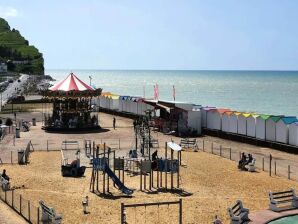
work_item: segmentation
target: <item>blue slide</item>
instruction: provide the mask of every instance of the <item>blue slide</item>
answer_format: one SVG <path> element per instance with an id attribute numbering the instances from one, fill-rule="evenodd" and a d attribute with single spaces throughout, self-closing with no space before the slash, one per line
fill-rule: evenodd
<path id="1" fill-rule="evenodd" d="M 115 174 L 109 167 L 108 165 L 105 165 L 104 172 L 106 172 L 108 175 L 114 182 L 117 186 L 119 190 L 123 193 L 127 195 L 131 195 L 133 194 L 133 190 L 127 188 L 119 179 Z"/>

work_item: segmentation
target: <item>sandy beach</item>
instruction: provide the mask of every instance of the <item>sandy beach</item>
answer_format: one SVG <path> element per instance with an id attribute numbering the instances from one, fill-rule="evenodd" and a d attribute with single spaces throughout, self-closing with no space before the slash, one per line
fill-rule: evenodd
<path id="1" fill-rule="evenodd" d="M 36 151 L 30 154 L 30 162 L 27 166 L 9 165 L 0 165 L 1 169 L 5 168 L 11 177 L 12 186 L 25 185 L 25 189 L 15 190 L 37 206 L 39 200 L 43 200 L 63 215 L 63 223 L 120 223 L 120 203 L 148 202 L 177 200 L 181 197 L 177 194 L 166 193 L 150 194 L 136 190 L 131 198 L 105 199 L 89 192 L 91 169 L 87 169 L 84 178 L 63 178 L 60 173 L 61 157 L 61 142 L 66 139 L 74 139 L 79 141 L 82 149 L 84 139 L 91 139 L 97 142 L 104 141 L 112 143 L 118 141 L 114 139 L 121 139 L 121 149 L 116 150 L 117 155 L 126 155 L 128 150 L 133 146 L 133 132 L 132 121 L 129 119 L 117 117 L 117 130 L 111 130 L 112 115 L 100 114 L 100 120 L 103 128 L 108 130 L 101 133 L 77 134 L 62 134 L 46 133 L 40 129 L 41 121 L 28 132 L 21 133 L 21 138 L 16 140 L 16 148 L 31 139 Z M 252 212 L 268 208 L 268 194 L 269 190 L 284 190 L 291 187 L 298 188 L 298 183 L 282 177 L 269 177 L 267 172 L 259 170 L 255 173 L 242 172 L 238 170 L 236 162 L 199 150 L 199 152 L 182 152 L 182 163 L 186 165 L 181 168 L 181 185 L 184 191 L 192 193 L 191 197 L 183 197 L 183 223 L 210 223 L 216 214 L 226 223 L 228 222 L 227 208 L 233 204 L 237 199 L 241 199 L 246 207 Z M 169 207 L 151 208 L 127 209 L 127 223 L 136 223 L 144 219 L 148 223 L 176 223 L 178 213 L 177 206 Z M 130 188 L 139 189 L 139 176 L 131 177 L 125 174 L 125 185 Z M 249 150 L 257 150 L 257 147 L 239 143 L 232 143 L 212 137 L 212 141 L 232 144 L 236 148 L 243 149 L 243 144 Z M 87 194 L 90 199 L 90 214 L 86 215 L 83 214 L 81 202 Z M 163 154 L 164 142 L 172 138 L 155 132 L 154 137 L 159 139 L 160 146 L 159 155 Z M 111 192 L 120 197 L 121 193 L 110 184 Z M 284 153 L 276 152 L 278 156 L 285 159 L 290 156 Z M 45 151 L 47 140 L 51 142 L 50 149 L 55 151 Z M 297 156 L 291 156 L 291 160 L 295 160 Z M 172 139 L 178 142 L 178 137 Z M 211 138 L 205 137 L 206 141 Z"/>

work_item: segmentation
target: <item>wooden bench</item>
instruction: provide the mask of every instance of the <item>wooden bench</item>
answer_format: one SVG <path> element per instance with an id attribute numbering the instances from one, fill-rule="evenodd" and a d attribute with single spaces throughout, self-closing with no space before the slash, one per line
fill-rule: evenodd
<path id="1" fill-rule="evenodd" d="M 242 203 L 241 200 L 237 200 L 235 205 L 231 208 L 228 208 L 228 212 L 231 220 L 231 224 L 240 224 L 246 221 L 249 221 L 248 215 L 249 213 L 249 209 L 244 208 Z"/>
<path id="2" fill-rule="evenodd" d="M 281 192 L 271 192 L 270 190 L 269 195 L 270 203 L 269 208 L 273 211 L 279 212 L 279 211 L 291 209 L 296 208 L 298 208 L 298 198 L 294 189 L 292 187 L 290 190 Z M 287 205 L 289 206 L 287 206 L 279 207 L 280 204 Z"/>
<path id="3" fill-rule="evenodd" d="M 42 215 L 41 219 L 43 223 L 54 224 L 61 224 L 62 222 L 62 216 L 60 214 L 56 214 L 54 208 L 48 207 L 43 201 L 39 201 L 39 204 L 42 211 Z"/>
<path id="4" fill-rule="evenodd" d="M 180 146 L 184 149 L 188 149 L 190 148 L 195 150 L 196 152 L 198 149 L 197 140 L 195 139 L 190 139 L 184 138 L 186 139 L 181 139 L 180 144 Z"/>
<path id="5" fill-rule="evenodd" d="M 3 191 L 7 191 L 10 190 L 10 182 L 1 176 L 0 177 L 0 184 Z"/>

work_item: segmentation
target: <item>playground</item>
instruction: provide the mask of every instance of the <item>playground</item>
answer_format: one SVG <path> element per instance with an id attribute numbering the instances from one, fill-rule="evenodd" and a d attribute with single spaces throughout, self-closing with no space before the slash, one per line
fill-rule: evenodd
<path id="1" fill-rule="evenodd" d="M 75 139 L 80 142 L 81 156 L 84 157 L 84 139 L 105 139 L 107 143 L 106 148 L 107 153 L 110 140 L 116 137 L 133 139 L 134 133 L 131 119 L 117 118 L 116 130 L 99 133 L 75 135 L 70 134 L 66 135 L 45 133 L 40 130 L 40 126 L 32 127 L 32 131 L 23 135 L 21 139 L 17 139 L 17 145 L 31 138 L 36 151 L 30 154 L 30 164 L 21 166 L 5 164 L 1 165 L 1 169 L 6 169 L 11 179 L 11 184 L 16 187 L 24 184 L 25 188 L 15 190 L 25 198 L 38 205 L 39 200 L 43 200 L 48 205 L 55 208 L 56 212 L 62 215 L 63 223 L 120 223 L 121 213 L 121 203 L 128 204 L 139 203 L 151 203 L 167 201 L 183 201 L 183 223 L 210 223 L 216 214 L 227 224 L 229 219 L 227 210 L 237 199 L 241 199 L 251 212 L 262 210 L 268 207 L 268 191 L 280 191 L 292 187 L 298 189 L 298 183 L 281 177 L 269 177 L 268 174 L 259 170 L 253 173 L 238 171 L 236 162 L 199 150 L 198 152 L 186 151 L 181 154 L 181 166 L 179 166 L 179 187 L 182 191 L 154 191 L 157 187 L 157 171 L 153 176 L 153 186 L 151 192 L 149 188 L 150 174 L 145 172 L 146 184 L 146 189 L 144 189 L 144 176 L 141 183 L 140 175 L 134 175 L 125 171 L 123 182 L 122 171 L 104 169 L 109 177 L 113 172 L 127 188 L 134 192 L 119 192 L 118 186 L 114 187 L 113 177 L 104 179 L 109 182 L 109 192 L 114 197 L 105 197 L 90 190 L 90 184 L 94 170 L 90 164 L 84 163 L 87 167 L 84 176 L 79 178 L 65 177 L 61 176 L 61 143 L 67 139 Z M 178 223 L 179 217 L 179 206 L 175 204 L 171 205 L 127 207 L 125 211 L 127 223 Z M 110 143 L 111 150 L 116 152 L 115 158 L 126 156 L 135 141 L 126 141 L 119 150 Z M 160 134 L 152 134 L 159 142 L 158 157 L 165 158 L 165 142 L 170 141 L 171 137 Z M 55 139 L 56 145 L 51 145 L 52 150 L 56 147 L 56 151 L 37 150 L 39 146 L 37 140 L 46 144 L 48 139 Z M 102 128 L 111 129 L 113 116 L 103 115 L 101 118 Z M 86 195 L 89 199 L 88 214 L 84 214 L 82 202 Z M 98 186 L 100 193 L 103 193 L 103 176 L 100 171 L 98 177 Z M 167 187 L 171 189 L 171 172 L 167 173 Z M 173 186 L 177 188 L 176 173 L 173 173 Z M 93 180 L 95 191 L 96 191 L 97 176 Z M 104 148 L 100 145 L 98 154 L 102 153 Z M 171 159 L 171 151 L 167 152 L 167 157 Z M 184 191 L 191 194 L 186 196 L 180 192 Z M 172 158 L 177 159 L 175 151 Z M 164 172 L 162 181 L 166 181 Z M 178 143 L 177 138 L 172 139 Z M 113 158 L 113 152 L 109 155 Z M 163 189 L 166 184 L 163 182 Z M 105 182 L 107 192 L 107 182 Z M 92 154 L 96 156 L 97 152 Z"/>

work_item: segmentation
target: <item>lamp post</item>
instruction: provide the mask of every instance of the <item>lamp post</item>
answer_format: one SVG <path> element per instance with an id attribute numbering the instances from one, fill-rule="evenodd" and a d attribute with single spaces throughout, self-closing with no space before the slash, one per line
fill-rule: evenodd
<path id="1" fill-rule="evenodd" d="M 91 75 L 89 76 L 90 82 L 90 87 L 91 85 L 92 75 L 91 77 Z"/>

